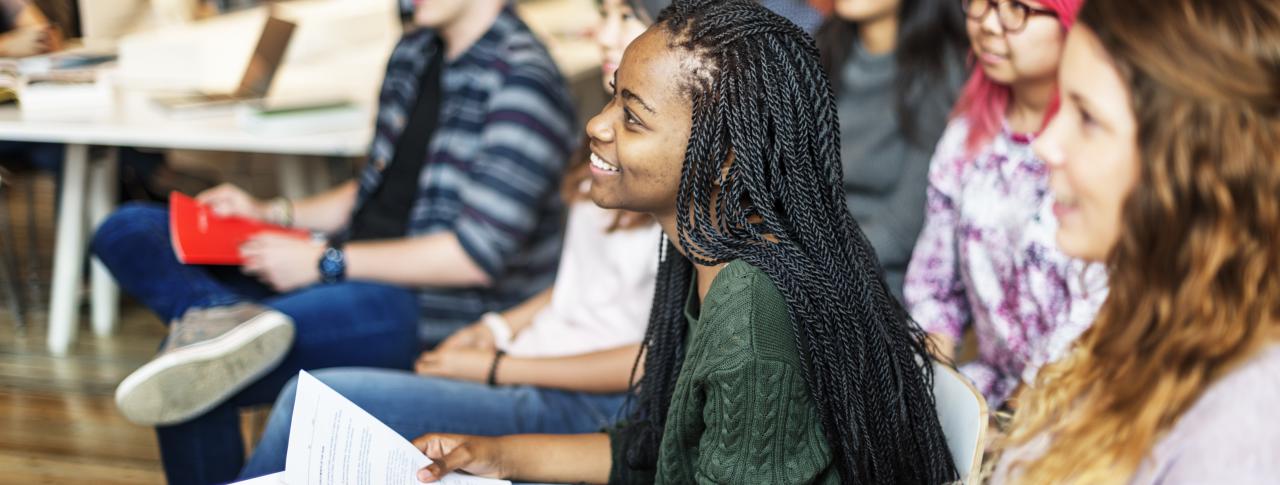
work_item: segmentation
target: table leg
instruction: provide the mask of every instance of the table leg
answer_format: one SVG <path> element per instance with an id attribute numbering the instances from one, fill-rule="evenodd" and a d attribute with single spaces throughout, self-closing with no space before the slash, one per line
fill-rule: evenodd
<path id="1" fill-rule="evenodd" d="M 85 193 L 89 146 L 80 144 L 68 144 L 66 148 L 58 214 L 50 306 L 49 313 L 48 346 L 51 353 L 60 356 L 66 354 L 78 331 L 78 293 L 81 275 L 81 263 L 84 252 L 84 223 Z"/>
<path id="2" fill-rule="evenodd" d="M 308 176 L 308 183 L 309 193 L 306 195 L 322 193 L 332 187 L 332 183 L 331 169 L 333 165 L 331 157 L 314 157 L 308 159 L 305 166 L 309 167 Z"/>
<path id="3" fill-rule="evenodd" d="M 304 166 L 304 161 L 301 156 L 293 155 L 280 155 L 278 162 L 278 176 L 280 194 L 292 200 L 297 200 L 308 195 L 307 185 Z"/>
<path id="4" fill-rule="evenodd" d="M 98 227 L 114 209 L 118 193 L 118 149 L 112 148 L 106 158 L 90 168 L 88 211 L 90 220 L 88 235 L 91 237 Z M 118 315 L 119 295 L 117 286 L 110 272 L 95 256 L 91 263 L 92 327 L 96 336 L 106 336 L 111 334 L 115 326 Z"/>

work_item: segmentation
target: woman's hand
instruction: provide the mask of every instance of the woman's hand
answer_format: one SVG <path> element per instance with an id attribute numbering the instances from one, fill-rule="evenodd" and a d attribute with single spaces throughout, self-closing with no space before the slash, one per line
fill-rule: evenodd
<path id="1" fill-rule="evenodd" d="M 503 464 L 501 438 L 448 434 L 428 434 L 413 440 L 414 445 L 434 462 L 418 472 L 418 480 L 425 483 L 436 482 L 449 473 L 461 471 L 477 476 L 492 478 L 510 478 L 510 472 Z"/>
<path id="2" fill-rule="evenodd" d="M 20 27 L 0 36 L 0 55 L 7 57 L 25 57 L 50 52 L 55 41 L 53 32 L 49 27 L 32 26 L 28 27 Z"/>
<path id="3" fill-rule="evenodd" d="M 496 345 L 492 331 L 484 324 L 480 322 L 476 322 L 460 329 L 452 334 L 436 347 L 436 351 L 458 349 L 464 349 L 485 350 L 491 352 L 496 351 Z"/>
<path id="4" fill-rule="evenodd" d="M 276 291 L 283 293 L 314 284 L 320 280 L 319 261 L 325 246 L 306 239 L 276 234 L 261 234 L 251 238 L 240 247 L 240 254 L 244 260 L 243 272 L 255 277 Z"/>
<path id="5" fill-rule="evenodd" d="M 487 382 L 489 372 L 493 364 L 495 352 L 491 350 L 455 348 L 423 352 L 415 364 L 415 370 L 419 375 L 441 377 L 483 383 Z"/>
<path id="6" fill-rule="evenodd" d="M 197 201 L 210 207 L 213 212 L 220 216 L 233 216 L 266 221 L 269 210 L 269 204 L 253 197 L 240 188 L 227 182 L 218 186 L 200 193 L 196 197 Z"/>

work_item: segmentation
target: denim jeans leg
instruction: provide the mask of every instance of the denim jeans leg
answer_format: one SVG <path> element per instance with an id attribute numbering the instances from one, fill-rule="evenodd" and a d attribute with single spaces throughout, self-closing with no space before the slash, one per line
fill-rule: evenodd
<path id="1" fill-rule="evenodd" d="M 313 373 L 316 377 L 408 439 L 434 432 L 493 436 L 524 433 L 584 433 L 597 431 L 610 424 L 625 400 L 625 394 L 592 394 L 542 389 L 529 386 L 507 386 L 495 387 L 477 383 L 419 376 L 409 372 L 378 369 L 354 369 L 329 369 Z M 245 479 L 283 470 L 296 388 L 295 380 L 289 383 L 276 402 L 265 432 L 241 477 Z"/>
<path id="2" fill-rule="evenodd" d="M 176 257 L 170 239 L 168 211 L 158 206 L 130 203 L 123 206 L 104 221 L 93 236 L 90 249 L 110 271 L 122 289 L 152 310 L 166 323 L 181 316 L 188 308 L 231 304 L 243 301 L 244 297 L 223 284 L 203 267 L 182 264 Z"/>
<path id="3" fill-rule="evenodd" d="M 167 483 L 175 485 L 185 484 L 196 485 L 226 483 L 235 480 L 235 471 L 243 462 L 244 449 L 240 429 L 239 405 L 229 401 L 190 421 L 171 426 L 157 427 L 156 432 Z"/>
<path id="4" fill-rule="evenodd" d="M 185 423 L 157 429 L 166 475 L 170 483 L 196 484 L 219 483 L 233 480 L 243 464 L 243 448 L 238 416 L 240 407 L 272 403 L 284 385 L 300 371 L 342 366 L 363 366 L 409 369 L 419 349 L 416 337 L 419 312 L 415 294 L 410 290 L 394 286 L 361 282 L 347 282 L 333 285 L 318 285 L 267 299 L 263 303 L 291 317 L 296 327 L 295 344 L 277 368 L 244 389 L 213 411 Z"/>

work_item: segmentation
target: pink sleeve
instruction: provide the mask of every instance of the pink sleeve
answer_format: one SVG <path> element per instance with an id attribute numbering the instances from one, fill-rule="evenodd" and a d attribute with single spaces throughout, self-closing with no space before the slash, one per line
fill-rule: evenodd
<path id="1" fill-rule="evenodd" d="M 970 312 L 960 271 L 957 249 L 958 200 L 965 163 L 962 156 L 966 129 L 962 121 L 953 121 L 942 137 L 931 161 L 926 204 L 926 218 L 906 273 L 904 295 L 909 312 L 925 331 L 946 336 L 958 342 L 970 318 Z"/>

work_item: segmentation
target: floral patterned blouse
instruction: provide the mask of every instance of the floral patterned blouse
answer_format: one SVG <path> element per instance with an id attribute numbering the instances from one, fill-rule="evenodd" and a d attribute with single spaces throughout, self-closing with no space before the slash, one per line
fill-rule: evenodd
<path id="1" fill-rule="evenodd" d="M 965 329 L 973 325 L 979 349 L 977 359 L 960 367 L 985 396 L 991 409 L 999 409 L 1021 382 L 1031 383 L 1040 367 L 1064 355 L 1071 343 L 1089 326 L 1106 295 L 1106 273 L 1101 264 L 1088 264 L 1057 251 L 1047 167 L 1031 150 L 1031 137 L 1004 130 L 975 154 L 967 156 L 964 147 L 968 123 L 958 118 L 948 126 L 931 161 L 926 208 L 926 219 L 906 274 L 905 300 L 911 314 L 925 330 L 960 342 Z"/>

